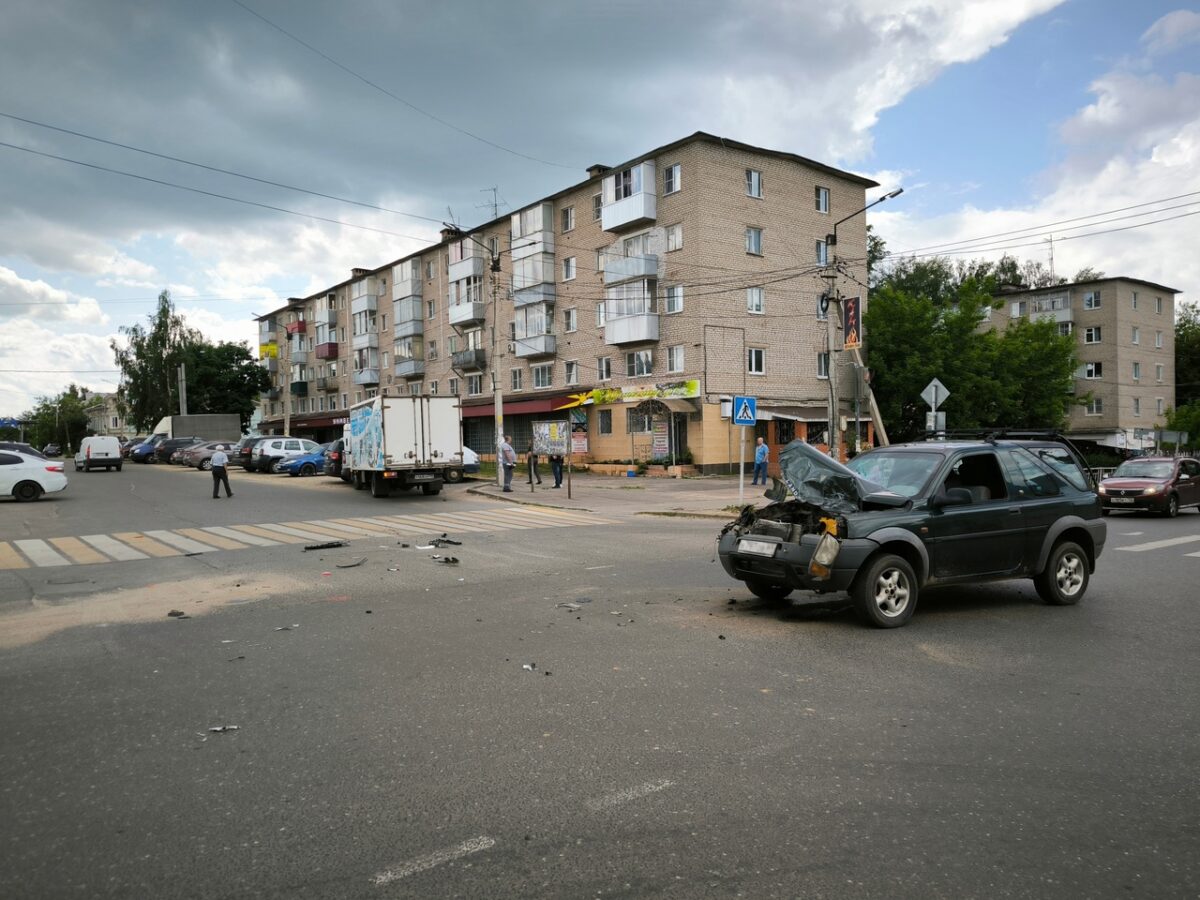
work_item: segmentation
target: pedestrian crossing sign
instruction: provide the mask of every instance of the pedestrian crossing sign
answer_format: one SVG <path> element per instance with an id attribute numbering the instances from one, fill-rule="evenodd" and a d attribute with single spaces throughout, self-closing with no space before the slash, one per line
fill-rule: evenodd
<path id="1" fill-rule="evenodd" d="M 748 396 L 734 396 L 733 401 L 733 424 L 741 426 L 754 426 L 757 421 L 757 398 Z"/>

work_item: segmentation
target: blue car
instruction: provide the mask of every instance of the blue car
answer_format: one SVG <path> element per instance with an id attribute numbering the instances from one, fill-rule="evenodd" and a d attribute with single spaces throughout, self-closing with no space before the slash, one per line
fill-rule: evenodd
<path id="1" fill-rule="evenodd" d="M 154 452 L 158 445 L 165 439 L 166 435 L 156 435 L 144 442 L 136 445 L 131 449 L 128 455 L 129 459 L 133 462 L 146 464 L 154 458 Z"/>
<path id="2" fill-rule="evenodd" d="M 278 473 L 285 473 L 291 476 L 311 476 L 324 471 L 324 465 L 325 455 L 328 445 L 322 445 L 319 449 L 310 453 L 279 462 L 277 468 Z"/>

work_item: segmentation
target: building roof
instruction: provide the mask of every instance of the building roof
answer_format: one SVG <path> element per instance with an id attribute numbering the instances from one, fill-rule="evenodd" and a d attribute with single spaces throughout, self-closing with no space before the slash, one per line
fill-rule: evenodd
<path id="1" fill-rule="evenodd" d="M 1028 287 L 1004 286 L 1003 295 L 1008 296 L 1036 293 L 1086 285 L 1102 284 L 1116 282 L 1123 282 L 1142 286 L 1166 293 L 1177 294 L 1183 291 L 1142 279 L 1120 276 L 1091 279 L 1077 282 L 1071 282 L 1035 288 Z"/>

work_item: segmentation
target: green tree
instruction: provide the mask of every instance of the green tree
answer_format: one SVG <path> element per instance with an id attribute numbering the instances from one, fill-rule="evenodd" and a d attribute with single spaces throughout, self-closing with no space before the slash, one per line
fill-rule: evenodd
<path id="1" fill-rule="evenodd" d="M 1103 271 L 1094 269 L 1090 267 L 1084 267 L 1077 272 L 1072 279 L 1073 284 L 1083 282 L 1100 280 L 1106 277 Z"/>
<path id="2" fill-rule="evenodd" d="M 188 328 L 182 316 L 176 313 L 168 290 L 160 292 L 156 312 L 148 317 L 148 328 L 139 324 L 121 328 L 120 333 L 125 337 L 127 346 L 122 347 L 115 338 L 110 344 L 121 373 L 122 384 L 118 391 L 118 409 L 140 432 L 152 428 L 161 418 L 178 412 L 177 369 L 187 358 L 191 348 L 203 340 L 198 332 Z"/>
<path id="3" fill-rule="evenodd" d="M 1179 306 L 1175 327 L 1175 357 L 1176 403 L 1179 409 L 1200 399 L 1200 306 L 1193 304 Z"/>
<path id="4" fill-rule="evenodd" d="M 271 386 L 270 378 L 245 344 L 222 342 L 216 345 L 203 342 L 190 346 L 186 365 L 186 376 L 189 413 L 239 413 L 243 429 L 247 428 L 260 394 Z"/>
<path id="5" fill-rule="evenodd" d="M 1166 416 L 1166 430 L 1188 432 L 1187 447 L 1200 447 L 1200 399 L 1182 406 L 1177 409 L 1168 409 Z"/>
<path id="6" fill-rule="evenodd" d="M 26 433 L 28 443 L 39 449 L 50 443 L 58 443 L 65 453 L 78 447 L 81 441 L 89 432 L 86 408 L 89 404 L 87 391 L 73 384 L 56 396 L 39 397 L 34 408 L 21 417 L 29 423 Z"/>
<path id="7" fill-rule="evenodd" d="M 867 234 L 867 261 L 868 283 L 873 290 L 878 282 L 884 275 L 884 264 L 887 257 L 886 243 L 874 230 L 873 226 L 868 224 L 866 228 Z"/>

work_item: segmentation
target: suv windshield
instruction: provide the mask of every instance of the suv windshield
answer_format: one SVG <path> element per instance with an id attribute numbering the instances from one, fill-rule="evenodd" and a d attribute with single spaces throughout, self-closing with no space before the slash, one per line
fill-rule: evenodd
<path id="1" fill-rule="evenodd" d="M 1144 478 L 1165 479 L 1170 477 L 1174 469 L 1174 464 L 1166 461 L 1153 461 L 1132 460 L 1123 463 L 1114 471 L 1111 477 L 1123 477 Z"/>
<path id="2" fill-rule="evenodd" d="M 890 452 L 885 449 L 878 449 L 858 456 L 847 463 L 847 467 L 863 478 L 902 496 L 913 497 L 919 493 L 943 458 L 941 454 L 907 451 Z"/>

